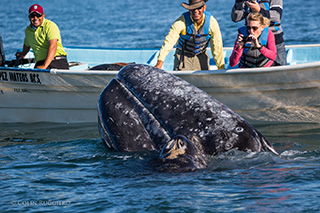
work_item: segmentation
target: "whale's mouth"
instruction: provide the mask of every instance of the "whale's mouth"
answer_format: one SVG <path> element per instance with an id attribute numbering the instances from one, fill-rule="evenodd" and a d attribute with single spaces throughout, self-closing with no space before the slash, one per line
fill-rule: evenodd
<path id="1" fill-rule="evenodd" d="M 256 135 L 255 139 L 257 144 L 258 144 L 258 148 L 257 151 L 269 151 L 277 155 L 279 155 L 279 153 L 275 150 L 271 144 L 259 131 L 255 130 Z"/>

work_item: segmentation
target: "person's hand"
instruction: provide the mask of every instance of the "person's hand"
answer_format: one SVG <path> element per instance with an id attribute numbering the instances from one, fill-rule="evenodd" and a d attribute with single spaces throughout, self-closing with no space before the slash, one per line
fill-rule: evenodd
<path id="1" fill-rule="evenodd" d="M 248 36 L 252 38 L 252 43 L 254 43 L 254 44 L 257 48 L 261 48 L 263 46 L 260 45 L 259 40 L 256 36 L 251 34 L 251 35 Z"/>
<path id="2" fill-rule="evenodd" d="M 16 59 L 20 59 L 24 58 L 24 56 L 22 52 L 18 52 L 14 55 L 18 58 Z"/>
<path id="3" fill-rule="evenodd" d="M 252 11 L 256 12 L 260 12 L 261 8 L 259 4 L 256 0 L 251 0 L 253 1 L 246 1 L 247 6 L 251 8 Z"/>
<path id="4" fill-rule="evenodd" d="M 43 65 L 39 65 L 41 66 L 38 66 L 35 68 L 40 69 L 44 69 L 48 68 Z"/>
<path id="5" fill-rule="evenodd" d="M 162 69 L 163 61 L 159 60 L 158 59 L 156 66 L 155 64 L 155 68 L 157 68 Z"/>
<path id="6" fill-rule="evenodd" d="M 239 34 L 237 39 L 237 43 L 238 49 L 242 49 L 245 43 L 244 41 L 244 37 L 243 34 Z"/>

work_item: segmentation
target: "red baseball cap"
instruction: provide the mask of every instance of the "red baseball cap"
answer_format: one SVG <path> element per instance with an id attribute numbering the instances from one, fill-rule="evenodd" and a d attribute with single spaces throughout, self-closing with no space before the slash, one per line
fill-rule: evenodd
<path id="1" fill-rule="evenodd" d="M 29 15 L 34 12 L 39 13 L 41 16 L 43 13 L 43 9 L 40 5 L 36 4 L 32 5 L 29 9 Z"/>

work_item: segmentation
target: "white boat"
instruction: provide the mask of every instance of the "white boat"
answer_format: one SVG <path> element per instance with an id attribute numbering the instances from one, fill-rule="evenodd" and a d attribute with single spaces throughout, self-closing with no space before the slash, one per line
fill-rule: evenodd
<path id="1" fill-rule="evenodd" d="M 112 78 L 116 76 L 118 71 L 89 70 L 88 68 L 101 64 L 108 64 L 118 62 L 155 65 L 158 53 L 158 49 L 120 49 L 73 47 L 65 47 L 69 62 L 78 62 L 68 70 L 45 70 L 33 69 L 34 64 L 26 64 L 16 68 L 0 67 L 0 123 L 25 122 L 53 122 L 64 123 L 97 122 L 97 101 L 100 93 Z M 243 117 L 252 123 L 267 122 L 311 122 L 320 123 L 320 44 L 313 45 L 297 45 L 287 46 L 289 65 L 266 68 L 216 70 L 213 59 L 210 60 L 211 70 L 203 71 L 172 71 L 174 50 L 172 50 L 165 60 L 163 69 L 187 81 L 211 95 L 228 106 Z M 225 48 L 224 52 L 226 65 L 233 48 Z M 33 57 L 31 53 L 26 57 Z"/>

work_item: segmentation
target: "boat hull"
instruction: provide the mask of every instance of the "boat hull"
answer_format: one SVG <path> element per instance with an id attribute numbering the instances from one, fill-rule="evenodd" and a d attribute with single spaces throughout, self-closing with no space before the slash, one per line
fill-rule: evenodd
<path id="1" fill-rule="evenodd" d="M 320 93 L 320 63 L 316 62 L 308 65 L 297 65 L 257 69 L 254 71 L 247 69 L 240 72 L 227 72 L 213 75 L 209 73 L 205 74 L 200 74 L 199 78 L 195 73 L 191 76 L 185 75 L 177 75 L 182 78 L 208 93 L 228 106 L 246 119 L 252 122 L 313 122 L 320 123 L 320 101 L 319 97 Z"/>
<path id="2" fill-rule="evenodd" d="M 55 74 L 48 72 L 36 72 L 29 70 L 19 72 L 27 76 L 37 76 L 40 83 L 35 83 L 31 82 L 29 77 L 28 82 L 22 82 L 18 80 L 14 81 L 1 82 L 0 87 L 0 97 L 1 101 L 0 106 L 0 122 L 47 122 L 68 123 L 93 122 L 97 122 L 97 103 L 100 92 L 116 74 L 110 75 L 102 75 L 89 73 L 75 74 Z M 5 72 L 7 76 L 12 75 L 18 71 L 14 70 L 0 71 Z"/>
<path id="3" fill-rule="evenodd" d="M 236 69 L 201 71 L 168 71 L 201 89 L 226 105 L 252 123 L 279 122 L 309 122 L 320 123 L 320 60 L 312 63 L 291 64 L 293 65 L 266 68 L 248 69 Z M 118 71 L 97 71 L 81 69 L 77 70 L 44 70 L 0 67 L 0 123 L 33 122 L 51 122 L 64 123 L 97 122 L 97 104 L 99 95 L 112 78 L 116 77 Z M 156 54 L 149 50 L 152 57 L 148 61 L 154 61 Z M 320 45 L 317 45 L 318 51 L 320 51 Z M 102 50 L 98 48 L 99 56 Z M 73 52 L 67 53 L 72 56 Z M 317 58 L 320 54 L 316 52 Z"/>

